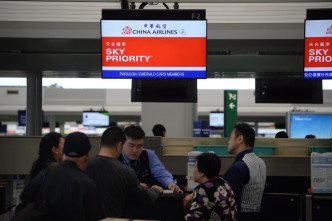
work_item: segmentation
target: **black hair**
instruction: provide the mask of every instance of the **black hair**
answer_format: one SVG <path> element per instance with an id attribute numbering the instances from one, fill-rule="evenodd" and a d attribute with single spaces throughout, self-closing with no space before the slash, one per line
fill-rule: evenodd
<path id="1" fill-rule="evenodd" d="M 101 146 L 109 147 L 113 147 L 114 146 L 119 142 L 120 142 L 124 143 L 126 139 L 125 135 L 122 129 L 118 127 L 114 126 L 115 127 L 110 127 L 103 132 L 101 139 Z"/>
<path id="2" fill-rule="evenodd" d="M 51 132 L 47 134 L 41 139 L 38 155 L 39 153 L 37 160 L 33 162 L 32 168 L 30 172 L 31 176 L 31 180 L 32 180 L 37 176 L 40 171 L 48 167 L 51 163 L 56 161 L 53 155 L 52 148 L 55 147 L 59 147 L 60 138 L 62 138 L 62 134 L 55 132 Z"/>
<path id="3" fill-rule="evenodd" d="M 279 131 L 275 136 L 275 138 L 288 138 L 288 137 L 287 133 L 283 131 Z"/>
<path id="4" fill-rule="evenodd" d="M 145 137 L 145 133 L 141 127 L 133 125 L 126 127 L 124 130 L 125 135 L 127 139 L 130 138 L 134 140 L 138 140 L 146 138 Z"/>
<path id="5" fill-rule="evenodd" d="M 166 132 L 166 128 L 161 124 L 157 124 L 153 127 L 152 131 L 155 137 L 156 136 L 163 136 L 163 132 Z"/>
<path id="6" fill-rule="evenodd" d="M 203 153 L 199 155 L 198 155 L 196 159 L 197 159 L 197 167 L 198 171 L 205 174 L 208 179 L 212 179 L 214 177 L 219 175 L 219 172 L 221 168 L 221 162 L 217 155 L 216 155 L 212 153 Z"/>
<path id="7" fill-rule="evenodd" d="M 246 145 L 252 148 L 254 147 L 255 139 L 255 132 L 253 128 L 247 124 L 245 123 L 239 123 L 234 126 L 235 132 L 235 137 L 239 137 L 237 136 L 241 135 L 243 136 L 245 145 Z"/>
<path id="8" fill-rule="evenodd" d="M 316 138 L 316 136 L 311 134 L 307 135 L 306 134 L 305 138 Z"/>

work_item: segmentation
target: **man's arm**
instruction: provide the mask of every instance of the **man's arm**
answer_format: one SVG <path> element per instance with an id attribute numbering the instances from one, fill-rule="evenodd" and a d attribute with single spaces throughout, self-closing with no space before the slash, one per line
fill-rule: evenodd
<path id="1" fill-rule="evenodd" d="M 147 190 L 144 189 L 140 184 L 140 182 L 136 176 L 136 175 L 132 169 L 130 169 L 126 172 L 128 173 L 126 176 L 128 180 L 127 184 L 128 186 L 128 190 L 130 199 L 137 204 L 152 204 L 158 199 L 160 194 L 162 191 L 162 189 L 155 186 L 153 186 Z"/>
<path id="2" fill-rule="evenodd" d="M 164 185 L 164 187 L 168 188 L 168 185 L 174 182 L 172 174 L 166 169 L 157 156 L 153 150 L 145 149 L 147 151 L 149 159 L 149 163 L 150 171 L 153 177 L 158 180 L 158 181 Z"/>

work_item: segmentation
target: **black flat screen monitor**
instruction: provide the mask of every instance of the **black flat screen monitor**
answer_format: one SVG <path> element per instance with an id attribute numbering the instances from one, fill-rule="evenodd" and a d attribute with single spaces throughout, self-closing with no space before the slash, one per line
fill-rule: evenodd
<path id="1" fill-rule="evenodd" d="M 307 10 L 307 18 L 305 21 L 305 42 L 304 65 L 304 79 L 332 79 L 332 9 L 313 9 L 311 10 Z"/>
<path id="2" fill-rule="evenodd" d="M 197 80 L 195 79 L 132 79 L 131 100 L 133 102 L 186 102 L 197 103 Z"/>
<path id="3" fill-rule="evenodd" d="M 207 22 L 205 19 L 205 10 L 102 10 L 101 31 L 102 65 L 102 78 L 189 78 L 202 79 L 206 78 L 206 63 Z"/>
<path id="4" fill-rule="evenodd" d="M 323 99 L 322 80 L 318 79 L 313 79 L 309 80 L 294 78 L 255 78 L 255 102 L 258 103 L 310 103 L 321 104 L 323 103 Z"/>
<path id="5" fill-rule="evenodd" d="M 106 127 L 110 126 L 109 125 L 109 113 L 107 112 L 100 112 L 88 111 L 84 111 L 82 115 L 82 120 L 83 126 Z"/>

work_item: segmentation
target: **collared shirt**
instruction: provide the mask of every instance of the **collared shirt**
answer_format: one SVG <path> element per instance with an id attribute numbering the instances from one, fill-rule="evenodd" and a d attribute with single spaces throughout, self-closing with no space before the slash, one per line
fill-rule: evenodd
<path id="1" fill-rule="evenodd" d="M 174 183 L 173 177 L 171 173 L 166 169 L 157 156 L 153 150 L 148 149 L 144 149 L 148 154 L 150 171 L 153 177 L 166 187 L 171 183 Z M 123 157 L 126 162 L 127 165 L 130 166 L 130 159 L 124 154 L 122 154 Z M 135 164 L 137 168 L 137 158 Z"/>
<path id="2" fill-rule="evenodd" d="M 250 174 L 248 166 L 245 163 L 242 159 L 243 158 L 245 154 L 253 152 L 253 151 L 254 150 L 250 149 L 241 152 L 237 155 L 233 163 L 226 173 L 224 177 L 225 181 L 226 179 L 230 184 L 234 192 L 236 204 L 237 204 L 238 212 L 241 212 L 241 197 L 243 190 L 244 185 L 245 185 L 249 182 L 250 178 Z"/>
<path id="3" fill-rule="evenodd" d="M 264 162 L 260 157 L 256 156 L 252 149 L 251 149 L 240 152 L 236 157 L 235 161 L 226 173 L 225 178 L 230 184 L 234 192 L 236 201 L 238 208 L 239 213 L 257 212 L 256 213 L 260 211 L 262 197 L 264 190 L 266 178 L 266 167 Z"/>

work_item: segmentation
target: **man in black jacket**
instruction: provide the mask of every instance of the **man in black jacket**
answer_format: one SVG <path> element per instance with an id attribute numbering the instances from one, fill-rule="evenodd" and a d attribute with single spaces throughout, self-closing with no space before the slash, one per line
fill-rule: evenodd
<path id="1" fill-rule="evenodd" d="M 162 188 L 157 186 L 153 186 L 147 190 L 142 187 L 133 170 L 122 164 L 117 159 L 121 153 L 123 144 L 126 140 L 123 130 L 117 127 L 111 127 L 104 131 L 101 138 L 99 155 L 95 155 L 90 158 L 85 172 L 94 180 L 101 195 L 101 199 L 105 208 L 105 213 L 107 217 L 126 217 L 131 218 L 130 210 L 139 205 L 146 205 L 154 203 L 158 199 L 159 195 L 162 191 Z"/>
<path id="2" fill-rule="evenodd" d="M 84 220 L 89 221 L 94 221 L 99 220 L 105 217 L 99 196 L 95 184 L 83 171 L 86 167 L 88 160 L 91 147 L 88 137 L 84 134 L 79 132 L 75 132 L 67 136 L 65 140 L 63 152 L 64 151 L 63 162 L 56 166 L 51 167 L 43 171 L 25 188 L 20 197 L 22 203 L 17 207 L 18 216 L 20 211 L 30 203 L 46 202 L 49 208 L 50 216 L 53 220 L 75 220 L 80 221 Z"/>

